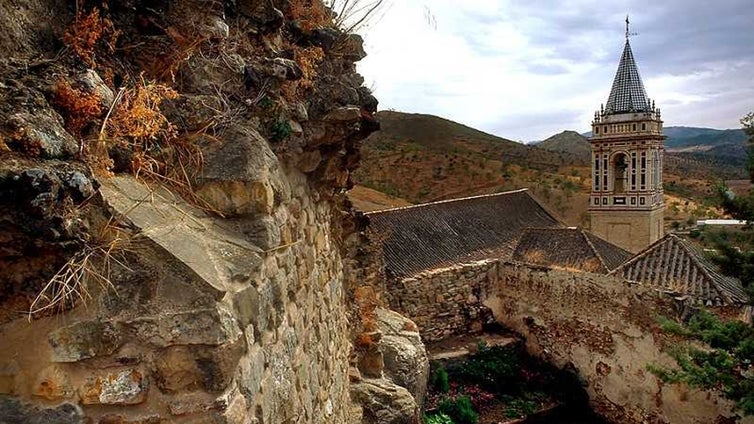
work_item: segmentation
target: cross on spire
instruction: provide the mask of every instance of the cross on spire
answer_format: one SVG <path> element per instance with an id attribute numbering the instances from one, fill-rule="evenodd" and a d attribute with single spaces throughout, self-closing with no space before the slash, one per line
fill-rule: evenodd
<path id="1" fill-rule="evenodd" d="M 627 14 L 625 22 L 626 22 L 626 28 L 625 33 L 626 41 L 628 41 L 628 40 L 631 36 L 638 35 L 638 34 L 634 32 L 635 33 L 630 32 L 630 26 L 629 15 Z"/>

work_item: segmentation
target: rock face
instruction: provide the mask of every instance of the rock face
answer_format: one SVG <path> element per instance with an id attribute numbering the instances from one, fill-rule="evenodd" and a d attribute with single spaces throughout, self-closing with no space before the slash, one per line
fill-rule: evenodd
<path id="1" fill-rule="evenodd" d="M 31 57 L 52 56 L 59 47 L 38 42 L 67 31 L 57 19 L 74 20 L 62 3 L 32 0 L 26 8 L 0 6 L 0 32 L 9 31 L 30 49 L 29 57 L 0 62 L 5 80 L 0 81 L 0 288 L 0 336 L 0 421 L 39 423 L 336 423 L 358 423 L 362 416 L 352 399 L 364 403 L 364 422 L 418 422 L 419 402 L 426 392 L 426 356 L 417 332 L 400 317 L 384 312 L 385 378 L 353 389 L 349 383 L 354 318 L 350 292 L 353 278 L 344 271 L 345 242 L 358 229 L 342 195 L 359 160 L 359 142 L 378 126 L 371 116 L 377 102 L 363 86 L 352 62 L 364 56 L 360 38 L 331 29 L 297 33 L 292 39 L 288 2 L 168 2 L 151 8 L 113 0 L 105 20 L 88 18 L 105 29 L 112 24 L 126 43 L 151 45 L 109 62 L 101 57 L 113 53 L 105 41 L 94 41 L 87 63 L 98 62 L 113 73 L 84 69 L 81 44 L 66 60 L 33 63 Z M 155 137 L 139 147 L 138 135 L 122 134 L 105 141 L 105 111 L 127 101 L 115 84 L 131 84 L 139 78 L 170 82 L 179 95 L 164 102 L 162 112 L 183 144 L 168 144 Z M 94 98 L 78 138 L 68 133 L 63 118 L 82 111 L 55 111 L 51 102 L 49 74 L 61 75 L 85 93 L 73 99 Z M 156 184 L 127 174 L 94 177 L 89 164 L 118 172 L 137 169 L 166 174 L 166 166 L 176 166 L 186 178 L 182 197 L 165 188 L 174 178 Z M 69 289 L 61 310 L 43 309 L 30 319 L 11 311 L 24 310 L 38 292 L 42 303 Z M 186 145 L 192 163 L 159 161 Z M 40 19 L 36 29 L 18 24 Z"/>
<path id="2" fill-rule="evenodd" d="M 362 356 L 359 368 L 361 376 L 357 377 L 351 387 L 351 397 L 361 404 L 363 411 L 363 422 L 367 424 L 390 423 L 420 424 L 420 412 L 427 389 L 429 370 L 429 361 L 417 327 L 412 321 L 392 311 L 377 307 L 376 316 L 378 330 L 370 334 L 372 338 L 378 342 Z"/>

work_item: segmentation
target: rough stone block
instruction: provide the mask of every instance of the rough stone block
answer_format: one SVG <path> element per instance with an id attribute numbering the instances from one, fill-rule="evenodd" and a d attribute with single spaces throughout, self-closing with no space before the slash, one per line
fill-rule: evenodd
<path id="1" fill-rule="evenodd" d="M 97 377 L 85 385 L 81 391 L 81 395 L 82 403 L 86 405 L 132 405 L 142 403 L 146 398 L 148 387 L 147 382 L 140 371 L 133 369 L 130 369 Z"/>
<path id="2" fill-rule="evenodd" d="M 136 332 L 139 339 L 156 346 L 163 347 L 175 345 L 208 345 L 215 346 L 235 341 L 239 339 L 242 333 L 235 319 L 229 311 L 219 306 L 215 308 L 166 313 L 155 316 L 140 317 L 127 322 Z"/>
<path id="3" fill-rule="evenodd" d="M 83 321 L 57 329 L 49 334 L 48 340 L 52 348 L 52 362 L 76 362 L 84 359 L 112 354 L 121 345 L 121 335 L 112 323 L 95 321 Z"/>

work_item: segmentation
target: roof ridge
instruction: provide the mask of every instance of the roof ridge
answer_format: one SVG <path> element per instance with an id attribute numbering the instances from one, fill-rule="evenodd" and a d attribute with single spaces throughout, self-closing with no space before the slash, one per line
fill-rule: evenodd
<path id="1" fill-rule="evenodd" d="M 584 239 L 590 247 L 602 264 L 605 269 L 609 274 L 610 270 L 600 252 L 592 242 L 583 228 L 578 228 L 579 233 Z"/>
<path id="2" fill-rule="evenodd" d="M 646 253 L 652 249 L 657 245 L 667 242 L 667 241 L 671 236 L 676 237 L 673 233 L 668 233 L 663 237 L 659 239 L 642 250 L 636 254 L 631 258 L 622 264 L 618 267 L 608 273 L 608 275 L 616 274 L 618 271 L 623 269 L 629 265 L 634 263 L 641 259 L 641 258 L 645 257 Z"/>
<path id="3" fill-rule="evenodd" d="M 716 291 L 729 303 L 735 303 L 734 299 L 732 299 L 726 291 L 721 289 L 717 280 L 711 273 L 711 271 L 706 265 L 706 261 L 702 261 L 698 255 L 696 249 L 687 241 L 679 237 L 675 236 L 676 239 L 679 243 L 690 255 L 696 266 L 700 267 L 702 272 L 711 282 L 714 286 Z"/>
<path id="4" fill-rule="evenodd" d="M 456 202 L 466 200 L 489 197 L 493 197 L 524 192 L 528 192 L 529 188 L 523 188 L 519 189 L 502 192 L 457 198 L 448 199 L 431 202 L 422 203 L 385 209 L 370 212 L 366 212 L 365 215 L 375 215 L 383 213 L 416 208 L 426 206 L 439 204 Z M 545 210 L 548 214 L 552 215 L 549 210 Z"/>

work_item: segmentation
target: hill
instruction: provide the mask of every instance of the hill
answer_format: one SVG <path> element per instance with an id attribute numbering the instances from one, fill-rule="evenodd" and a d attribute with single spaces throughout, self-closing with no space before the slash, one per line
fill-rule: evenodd
<path id="1" fill-rule="evenodd" d="M 575 225 L 585 223 L 589 178 L 589 171 L 583 158 L 569 152 L 555 152 L 488 134 L 449 120 L 430 115 L 383 111 L 376 115 L 383 129 L 367 138 L 362 147 L 362 164 L 353 177 L 357 184 L 412 203 L 419 203 L 527 187 L 551 209 Z M 362 199 L 363 192 L 357 190 L 350 195 L 356 204 L 370 203 L 368 199 Z"/>
<path id="2" fill-rule="evenodd" d="M 676 149 L 692 147 L 711 148 L 726 145 L 744 145 L 746 142 L 746 136 L 742 129 L 732 129 L 722 130 L 707 128 L 685 127 L 668 127 L 664 129 L 664 133 L 667 137 L 666 143 L 666 147 Z"/>
<path id="3" fill-rule="evenodd" d="M 535 145 L 526 145 L 479 131 L 443 118 L 429 115 L 384 111 L 377 114 L 383 130 L 373 134 L 363 143 L 361 168 L 353 175 L 357 186 L 349 195 L 360 210 L 372 210 L 400 205 L 404 202 L 419 203 L 524 188 L 528 188 L 550 209 L 571 225 L 587 225 L 587 213 L 590 185 L 589 144 L 584 137 L 572 131 L 565 131 Z M 698 158 L 692 153 L 667 153 L 665 175 L 669 219 L 684 221 L 690 216 L 715 216 L 714 212 L 704 200 L 713 194 L 709 178 L 736 178 L 737 170 L 706 157 Z"/>
<path id="4" fill-rule="evenodd" d="M 591 152 L 591 148 L 588 139 L 575 131 L 567 130 L 552 136 L 541 142 L 536 144 L 537 147 L 547 150 L 558 152 L 564 152 L 572 154 L 580 158 L 583 158 L 584 162 L 588 162 Z"/>

